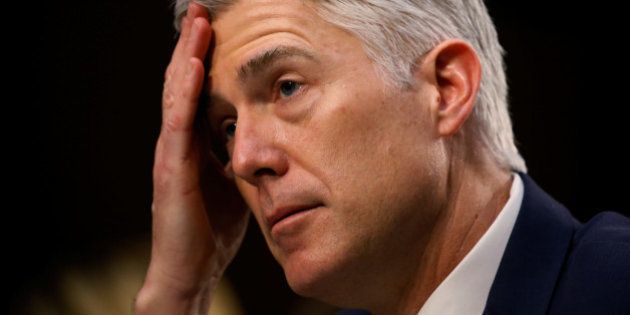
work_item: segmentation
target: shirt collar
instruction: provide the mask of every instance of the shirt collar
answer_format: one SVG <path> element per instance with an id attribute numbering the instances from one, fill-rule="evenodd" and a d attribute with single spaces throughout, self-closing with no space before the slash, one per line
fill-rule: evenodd
<path id="1" fill-rule="evenodd" d="M 522 203 L 524 192 L 522 180 L 518 174 L 513 173 L 513 180 L 508 201 L 489 228 L 466 256 L 434 291 L 418 313 L 418 315 L 431 315 L 436 314 L 445 315 L 468 314 L 482 314 L 493 282 L 520 209 Z"/>

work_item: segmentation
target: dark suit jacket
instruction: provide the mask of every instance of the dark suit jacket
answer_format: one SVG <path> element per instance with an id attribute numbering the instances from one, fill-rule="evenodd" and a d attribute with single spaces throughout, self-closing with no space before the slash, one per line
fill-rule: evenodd
<path id="1" fill-rule="evenodd" d="M 569 211 L 546 193 L 527 175 L 520 173 L 524 186 L 524 195 L 521 208 L 491 289 L 484 313 L 489 315 L 506 314 L 601 314 L 612 315 L 617 314 L 630 315 L 630 219 L 616 213 L 606 212 L 600 213 L 585 224 L 581 224 L 573 218 Z M 368 314 L 357 310 L 346 310 L 337 314 Z"/>
<path id="2" fill-rule="evenodd" d="M 524 184 L 524 196 L 522 206 L 491 289 L 484 314 L 630 314 L 630 219 L 619 214 L 608 212 L 600 213 L 585 224 L 581 224 L 575 220 L 567 209 L 548 195 L 527 175 L 520 174 Z"/>

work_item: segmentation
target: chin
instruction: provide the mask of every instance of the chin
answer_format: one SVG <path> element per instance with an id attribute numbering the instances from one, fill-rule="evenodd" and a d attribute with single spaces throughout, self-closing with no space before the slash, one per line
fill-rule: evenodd
<path id="1" fill-rule="evenodd" d="M 329 278 L 331 277 L 330 265 L 332 261 L 321 259 L 319 255 L 302 251 L 293 253 L 287 258 L 282 266 L 288 283 L 292 290 L 297 294 L 302 296 L 315 298 L 322 291 L 322 287 L 326 287 L 326 284 L 330 282 Z"/>
<path id="2" fill-rule="evenodd" d="M 331 305 L 342 306 L 346 304 L 349 292 L 345 288 L 351 283 L 352 273 L 348 271 L 356 269 L 351 267 L 350 259 L 347 255 L 336 253 L 317 252 L 317 253 L 303 251 L 294 253 L 284 261 L 283 268 L 287 282 L 292 290 L 297 294 L 301 296 L 316 299 Z"/>

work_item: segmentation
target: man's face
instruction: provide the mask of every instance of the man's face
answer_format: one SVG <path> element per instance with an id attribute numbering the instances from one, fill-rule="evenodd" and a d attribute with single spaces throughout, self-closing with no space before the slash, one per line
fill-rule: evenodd
<path id="1" fill-rule="evenodd" d="M 416 254 L 419 242 L 427 235 L 437 207 L 434 203 L 440 160 L 439 140 L 434 131 L 434 124 L 420 88 L 412 90 L 402 90 L 384 85 L 356 37 L 324 21 L 302 1 L 248 1 L 241 1 L 220 14 L 212 26 L 215 32 L 216 44 L 212 57 L 211 92 L 214 97 L 209 112 L 211 123 L 222 130 L 231 159 L 228 168 L 234 172 L 236 184 L 253 212 L 271 251 L 284 269 L 289 284 L 299 294 L 314 296 L 320 295 L 340 281 L 357 281 L 391 259 Z M 276 212 L 298 208 L 304 210 L 276 222 L 270 219 Z"/>

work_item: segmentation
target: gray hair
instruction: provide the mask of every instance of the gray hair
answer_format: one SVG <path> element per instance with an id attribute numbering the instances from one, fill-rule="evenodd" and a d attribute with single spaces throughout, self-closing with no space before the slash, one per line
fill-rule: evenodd
<path id="1" fill-rule="evenodd" d="M 464 128 L 490 155 L 502 168 L 523 172 L 527 171 L 525 162 L 516 148 L 507 102 L 507 86 L 503 61 L 503 49 L 499 43 L 497 33 L 483 0 L 320 0 L 316 1 L 310 0 L 321 17 L 330 23 L 350 32 L 362 40 L 366 54 L 373 60 L 379 72 L 386 78 L 386 82 L 399 86 L 412 86 L 414 81 L 413 70 L 417 62 L 423 55 L 442 41 L 455 38 L 465 40 L 478 52 L 482 68 L 482 78 L 474 110 L 470 119 Z M 209 9 L 212 19 L 239 0 L 194 0 Z M 186 11 L 189 0 L 175 0 L 175 28 L 179 30 L 180 21 Z"/>

